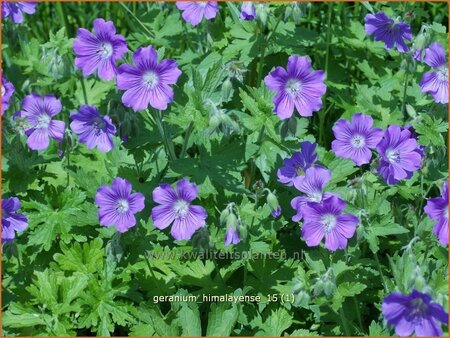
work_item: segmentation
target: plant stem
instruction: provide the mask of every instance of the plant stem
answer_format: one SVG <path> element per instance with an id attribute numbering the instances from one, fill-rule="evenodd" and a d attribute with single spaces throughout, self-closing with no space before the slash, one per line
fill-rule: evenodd
<path id="1" fill-rule="evenodd" d="M 145 257 L 145 260 L 149 269 L 150 272 L 155 281 L 156 286 L 160 295 L 164 295 L 164 293 L 162 289 L 161 289 L 156 276 L 150 263 L 149 258 L 150 257 Z"/>
<path id="2" fill-rule="evenodd" d="M 268 35 L 265 38 L 262 44 L 262 45 L 259 62 L 258 67 L 257 77 L 257 81 L 256 85 L 259 87 L 261 83 L 262 77 L 262 72 L 264 64 L 265 52 L 269 41 L 273 34 L 276 30 L 284 14 L 281 14 L 278 18 L 278 19 L 272 31 L 270 31 Z"/>
<path id="3" fill-rule="evenodd" d="M 87 93 L 86 89 L 85 82 L 83 75 L 80 76 L 82 89 L 85 103 L 86 105 L 90 104 L 88 102 Z"/>
<path id="4" fill-rule="evenodd" d="M 55 2 L 56 9 L 60 17 L 60 20 L 63 22 L 67 36 L 71 36 L 71 32 L 69 30 L 69 25 L 67 21 L 67 15 L 66 15 L 62 4 L 60 3 L 62 2 Z"/>
<path id="5" fill-rule="evenodd" d="M 70 183 L 70 174 L 69 172 L 70 168 L 69 170 L 70 164 L 70 149 L 71 151 L 70 147 L 67 151 L 67 184 L 66 186 L 68 187 Z"/>
<path id="6" fill-rule="evenodd" d="M 189 139 L 192 132 L 194 128 L 194 122 L 191 122 L 188 127 L 186 131 L 183 143 L 181 152 L 179 158 L 181 159 L 185 157 L 186 155 Z"/>
<path id="7" fill-rule="evenodd" d="M 363 331 L 363 325 L 362 323 L 360 311 L 358 305 L 356 298 L 356 296 L 355 296 L 351 298 L 353 298 L 354 306 L 356 311 L 359 327 L 361 331 L 362 333 Z"/>
<path id="8" fill-rule="evenodd" d="M 409 79 L 409 74 L 410 73 L 406 72 L 405 77 L 404 86 L 402 102 L 401 113 L 403 115 L 405 111 L 406 102 L 406 98 L 407 90 Z"/>
<path id="9" fill-rule="evenodd" d="M 164 146 L 168 157 L 170 161 L 172 161 L 176 160 L 176 157 L 172 141 L 170 140 L 169 142 L 169 139 L 167 135 L 167 131 L 165 130 L 164 125 L 162 119 L 162 115 L 160 111 L 156 111 L 155 114 L 155 118 L 154 120 L 163 141 Z"/>
<path id="10" fill-rule="evenodd" d="M 344 331 L 346 336 L 350 336 L 350 331 L 348 327 L 347 320 L 345 319 L 345 315 L 343 311 L 343 310 L 342 306 L 339 310 L 339 315 L 344 328 Z"/>
<path id="11" fill-rule="evenodd" d="M 249 187 L 251 187 L 253 183 L 256 170 L 256 165 L 254 159 L 253 160 L 251 166 L 250 174 Z M 260 130 L 256 144 L 259 145 L 260 145 L 264 136 L 265 130 L 265 125 L 263 125 Z"/>
<path id="12" fill-rule="evenodd" d="M 374 255 L 376 262 L 377 266 L 380 276 L 382 279 L 383 285 L 386 293 L 390 292 L 389 291 L 386 282 L 385 283 L 385 278 L 381 268 L 381 266 L 377 253 L 374 253 Z"/>
<path id="13" fill-rule="evenodd" d="M 329 59 L 330 50 L 330 46 L 332 34 L 331 29 L 332 9 L 333 3 L 329 1 L 328 6 L 327 21 L 326 42 L 325 65 L 325 74 L 328 75 Z M 326 93 L 322 101 L 324 101 L 323 106 L 323 113 L 319 112 L 318 114 L 319 118 L 319 143 L 323 145 L 324 141 L 324 124 L 326 115 L 328 111 L 327 106 Z"/>
<path id="14" fill-rule="evenodd" d="M 145 26 L 143 22 L 140 21 L 137 17 L 124 3 L 120 2 L 118 3 L 136 20 L 146 32 L 149 36 L 153 38 L 154 36 L 152 32 Z"/>
<path id="15" fill-rule="evenodd" d="M 331 31 L 331 27 L 332 9 L 333 3 L 329 1 L 328 6 L 327 22 L 326 41 L 326 45 L 325 64 L 325 71 L 326 75 L 328 73 L 329 57 L 330 45 L 332 32 Z"/>

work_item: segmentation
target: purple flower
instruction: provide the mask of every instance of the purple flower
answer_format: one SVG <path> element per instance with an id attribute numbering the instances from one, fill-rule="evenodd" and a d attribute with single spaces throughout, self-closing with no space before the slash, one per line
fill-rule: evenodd
<path id="1" fill-rule="evenodd" d="M 303 175 L 306 170 L 314 164 L 317 160 L 317 156 L 315 152 L 316 144 L 306 141 L 300 144 L 301 151 L 293 154 L 291 158 L 283 159 L 283 166 L 279 168 L 277 174 L 279 182 L 288 185 L 286 186 L 291 186 L 294 184 L 293 181 L 297 176 Z"/>
<path id="2" fill-rule="evenodd" d="M 429 93 L 434 97 L 435 102 L 444 104 L 448 103 L 448 68 L 444 49 L 442 45 L 438 43 L 432 43 L 425 51 L 424 63 L 435 69 L 435 71 L 425 73 L 420 83 L 421 90 L 425 93 Z"/>
<path id="3" fill-rule="evenodd" d="M 296 197 L 291 201 L 291 205 L 298 213 L 291 218 L 295 222 L 299 222 L 303 217 L 303 207 L 309 202 L 313 202 L 320 203 L 322 200 L 332 196 L 336 196 L 335 194 L 326 192 L 326 194 L 322 191 L 331 178 L 331 172 L 324 168 L 318 166 L 316 167 L 312 167 L 306 170 L 305 176 L 296 177 L 293 182 L 295 187 L 300 191 L 306 195 Z"/>
<path id="4" fill-rule="evenodd" d="M 332 149 L 338 158 L 339 157 L 352 159 L 358 166 L 369 163 L 372 156 L 372 153 L 370 149 L 374 149 L 382 138 L 383 134 L 382 130 L 378 128 L 373 128 L 373 120 L 371 116 L 368 116 L 361 113 L 358 113 L 353 115 L 351 123 L 348 121 L 343 119 L 339 120 L 333 128 L 333 132 L 336 139 L 332 143 Z"/>
<path id="5" fill-rule="evenodd" d="M 95 203 L 99 208 L 98 213 L 100 225 L 105 226 L 113 226 L 121 233 L 125 232 L 136 224 L 136 219 L 134 215 L 144 209 L 144 202 L 145 198 L 143 194 L 139 193 L 131 193 L 132 189 L 131 183 L 125 179 L 118 177 L 112 181 L 111 189 L 109 186 L 101 186 L 97 191 L 95 198 Z"/>
<path id="6" fill-rule="evenodd" d="M 301 116 L 312 116 L 313 112 L 320 110 L 322 106 L 321 96 L 325 94 L 326 90 L 326 86 L 324 83 L 325 74 L 323 70 L 314 71 L 311 66 L 311 63 L 306 56 L 290 56 L 288 60 L 287 71 L 283 67 L 278 67 L 265 77 L 264 81 L 267 87 L 271 90 L 277 92 L 273 100 L 275 106 L 274 110 L 281 119 L 286 119 L 291 117 L 294 111 L 294 105 Z"/>
<path id="7" fill-rule="evenodd" d="M 182 16 L 184 20 L 194 26 L 198 25 L 204 17 L 208 20 L 214 19 L 219 9 L 219 4 L 215 1 L 177 1 L 176 5 L 178 9 L 183 11 Z"/>
<path id="8" fill-rule="evenodd" d="M 414 333 L 417 336 L 427 336 L 432 337 L 441 336 L 443 332 L 441 328 L 440 322 L 448 324 L 448 315 L 440 305 L 431 301 L 429 296 L 414 289 L 409 295 L 404 295 L 396 292 L 392 293 L 383 299 L 382 308 L 383 314 L 388 323 L 395 327 L 395 333 L 399 336 L 409 336 Z"/>
<path id="9" fill-rule="evenodd" d="M 438 238 L 442 245 L 448 245 L 448 182 L 446 181 L 443 186 L 441 190 L 441 197 L 432 198 L 428 200 L 424 210 L 431 219 L 437 222 L 434 227 L 433 232 Z"/>
<path id="10" fill-rule="evenodd" d="M 226 231 L 226 233 L 224 243 L 226 245 L 237 244 L 240 242 L 240 238 L 238 230 L 234 227 L 228 227 Z"/>
<path id="11" fill-rule="evenodd" d="M 105 22 L 105 19 L 97 18 L 93 23 L 95 34 L 90 32 L 86 29 L 80 27 L 77 31 L 77 39 L 74 40 L 73 48 L 76 55 L 75 62 L 75 66 L 83 71 L 83 75 L 86 77 L 97 71 L 100 78 L 104 80 L 110 80 L 114 78 L 117 73 L 116 61 L 122 58 L 124 54 L 128 51 L 127 47 L 127 43 L 125 39 L 122 35 L 116 34 L 116 29 L 113 23 L 110 21 Z"/>
<path id="12" fill-rule="evenodd" d="M 18 2 L 6 1 L 2 3 L 2 18 L 10 17 L 12 21 L 17 24 L 23 22 L 24 18 L 23 13 L 30 14 L 34 14 L 37 6 L 37 2 Z"/>
<path id="13" fill-rule="evenodd" d="M 282 209 L 279 205 L 276 209 L 272 209 L 271 213 L 272 217 L 277 218 L 281 215 L 282 211 Z"/>
<path id="14" fill-rule="evenodd" d="M 116 132 L 116 128 L 112 122 L 111 118 L 108 116 L 101 116 L 96 107 L 87 105 L 84 105 L 79 108 L 78 113 L 73 113 L 70 117 L 72 120 L 70 127 L 75 133 L 79 135 L 79 142 L 86 144 L 88 149 L 92 149 L 96 147 L 103 152 L 109 152 L 114 146 L 112 137 Z"/>
<path id="15" fill-rule="evenodd" d="M 424 54 L 424 50 L 422 49 L 414 49 L 413 52 L 413 59 L 415 59 L 417 61 L 422 62 L 423 60 Z"/>
<path id="16" fill-rule="evenodd" d="M 160 205 L 156 206 L 152 209 L 152 219 L 156 228 L 160 229 L 164 229 L 173 223 L 171 230 L 171 235 L 177 240 L 187 240 L 191 238 L 195 231 L 204 226 L 207 213 L 203 207 L 190 204 L 198 195 L 198 191 L 196 185 L 190 182 L 186 179 L 182 179 L 176 183 L 176 191 L 168 184 L 162 184 L 153 190 L 153 200 Z"/>
<path id="17" fill-rule="evenodd" d="M 365 17 L 365 30 L 368 35 L 373 35 L 375 41 L 383 41 L 386 48 L 390 49 L 396 46 L 397 50 L 400 52 L 408 52 L 409 48 L 405 43 L 404 39 L 411 41 L 412 37 L 410 24 L 402 22 L 394 22 L 394 20 L 385 15 L 382 11 L 374 15 L 369 13 Z"/>
<path id="18" fill-rule="evenodd" d="M 240 17 L 241 19 L 249 21 L 254 20 L 256 16 L 255 6 L 254 6 L 253 2 L 244 2 L 241 6 L 241 10 Z"/>
<path id="19" fill-rule="evenodd" d="M 386 129 L 383 139 L 378 143 L 377 150 L 381 157 L 378 172 L 388 184 L 396 184 L 399 180 L 411 178 L 414 171 L 419 170 L 421 166 L 421 151 L 418 146 L 416 139 L 413 138 L 410 131 L 395 125 L 391 125 Z"/>
<path id="20" fill-rule="evenodd" d="M 2 100 L 2 109 L 1 114 L 3 115 L 6 110 L 8 109 L 9 105 L 9 101 L 13 94 L 15 90 L 15 89 L 12 83 L 10 82 L 2 75 L 2 86 L 1 90 Z"/>
<path id="21" fill-rule="evenodd" d="M 331 196 L 320 203 L 310 202 L 303 207 L 303 212 L 304 222 L 302 228 L 302 236 L 308 246 L 317 246 L 325 236 L 325 247 L 332 251 L 339 249 L 344 249 L 347 245 L 347 240 L 353 236 L 359 221 L 356 216 L 349 214 L 341 214 L 346 206 L 346 202 L 336 196 Z"/>
<path id="22" fill-rule="evenodd" d="M 156 109 L 163 110 L 167 109 L 167 104 L 173 101 L 173 89 L 168 85 L 175 84 L 181 72 L 177 67 L 176 60 L 168 59 L 162 60 L 158 65 L 158 57 L 156 52 L 151 45 L 144 48 L 140 48 L 134 53 L 133 58 L 134 66 L 128 64 L 124 64 L 119 67 L 119 73 L 117 77 L 117 81 L 118 89 L 126 90 L 122 98 L 123 104 L 128 107 L 132 107 L 134 111 L 138 111 L 147 109 L 149 104 Z"/>
<path id="23" fill-rule="evenodd" d="M 26 118 L 29 127 L 25 128 L 25 133 L 28 138 L 27 143 L 30 149 L 35 150 L 45 150 L 49 145 L 49 139 L 50 137 L 59 142 L 63 140 L 65 125 L 64 121 L 54 120 L 51 119 L 60 112 L 62 108 L 61 102 L 54 95 L 46 95 L 42 97 L 34 93 L 26 96 L 22 103 L 22 110 L 15 114 L 14 117 Z"/>
<path id="24" fill-rule="evenodd" d="M 24 231 L 28 226 L 28 221 L 26 216 L 17 212 L 21 207 L 21 203 L 17 197 L 13 197 L 2 200 L 2 241 L 11 242 L 15 237 L 15 231 Z"/>

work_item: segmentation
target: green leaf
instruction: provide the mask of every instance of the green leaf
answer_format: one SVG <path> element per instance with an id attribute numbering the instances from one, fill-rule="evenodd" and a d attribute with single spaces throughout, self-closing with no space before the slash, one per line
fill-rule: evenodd
<path id="1" fill-rule="evenodd" d="M 180 309 L 177 314 L 179 324 L 181 328 L 182 332 L 182 336 L 201 336 L 202 334 L 201 330 L 200 313 L 198 307 L 196 303 L 190 304 L 192 303 L 182 303 Z"/>
<path id="2" fill-rule="evenodd" d="M 62 253 L 58 253 L 54 255 L 54 259 L 63 270 L 74 271 L 79 271 L 85 273 L 92 273 L 101 269 L 103 265 L 103 260 L 104 252 L 102 239 L 97 238 L 89 243 L 79 244 L 81 243 L 75 243 L 70 247 L 69 247 L 63 243 L 60 244 Z"/>
<path id="3" fill-rule="evenodd" d="M 220 303 L 218 304 L 212 303 L 210 309 L 211 307 L 208 317 L 207 331 L 206 334 L 208 336 L 230 336 L 233 328 L 236 323 L 238 316 L 239 312 L 236 304 Z"/>
<path id="4" fill-rule="evenodd" d="M 266 320 L 262 323 L 261 328 L 255 335 L 277 336 L 281 336 L 283 332 L 287 329 L 293 324 L 293 320 L 292 316 L 288 313 L 286 309 L 282 308 L 278 308 L 277 310 L 273 310 Z"/>
<path id="5" fill-rule="evenodd" d="M 358 282 L 345 282 L 341 284 L 340 284 L 333 295 L 333 298 L 331 306 L 334 311 L 338 311 L 341 308 L 344 301 L 346 297 L 352 297 L 359 294 L 365 289 L 366 289 L 366 285 L 363 284 Z"/>

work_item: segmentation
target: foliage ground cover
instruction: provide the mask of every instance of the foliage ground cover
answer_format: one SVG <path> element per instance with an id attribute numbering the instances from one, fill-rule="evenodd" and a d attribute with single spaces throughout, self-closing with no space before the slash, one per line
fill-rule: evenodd
<path id="1" fill-rule="evenodd" d="M 2 335 L 227 336 L 404 335 L 437 336 L 448 334 L 448 4 L 443 2 L 348 3 L 126 2 L 79 2 L 2 3 Z"/>

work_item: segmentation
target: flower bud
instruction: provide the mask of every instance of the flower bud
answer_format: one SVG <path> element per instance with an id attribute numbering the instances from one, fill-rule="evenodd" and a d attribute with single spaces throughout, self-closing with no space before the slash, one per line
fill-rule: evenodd
<path id="1" fill-rule="evenodd" d="M 222 225 L 222 226 L 227 224 L 227 219 L 230 214 L 230 211 L 228 207 L 222 211 L 220 215 L 220 225 Z"/>
<path id="2" fill-rule="evenodd" d="M 295 23 L 299 23 L 304 14 L 304 13 L 299 3 L 295 2 L 292 5 L 292 16 L 293 20 Z"/>
<path id="3" fill-rule="evenodd" d="M 327 279 L 324 283 L 323 289 L 326 296 L 329 296 L 333 294 L 335 288 L 335 284 L 329 279 Z"/>
<path id="4" fill-rule="evenodd" d="M 230 78 L 228 76 L 227 78 L 224 82 L 221 89 L 222 99 L 223 102 L 227 102 L 231 99 L 233 91 L 233 86 Z"/>
<path id="5" fill-rule="evenodd" d="M 281 208 L 278 201 L 276 196 L 270 191 L 268 191 L 267 198 L 267 202 L 269 206 L 272 210 L 272 215 L 274 218 L 278 218 L 281 214 L 282 209 Z"/>
<path id="6" fill-rule="evenodd" d="M 241 239 L 241 240 L 245 242 L 247 238 L 248 234 L 248 231 L 246 226 L 240 221 L 238 222 L 238 226 L 237 228 L 239 232 Z"/>
<path id="7" fill-rule="evenodd" d="M 260 3 L 259 3 L 255 5 L 255 9 L 257 16 L 257 20 L 261 22 L 262 26 L 266 26 L 268 17 L 268 9 L 267 5 Z"/>
<path id="8" fill-rule="evenodd" d="M 294 294 L 294 301 L 293 305 L 298 307 L 302 307 L 307 308 L 309 304 L 310 298 L 310 296 L 303 290 L 296 294 Z"/>
<path id="9" fill-rule="evenodd" d="M 320 278 L 314 285 L 313 290 L 314 288 L 314 296 L 320 296 L 322 293 L 324 289 L 324 282 L 322 278 Z"/>
<path id="10" fill-rule="evenodd" d="M 236 229 L 238 225 L 238 220 L 235 214 L 230 212 L 226 220 L 226 224 L 227 228 L 231 228 Z"/>

